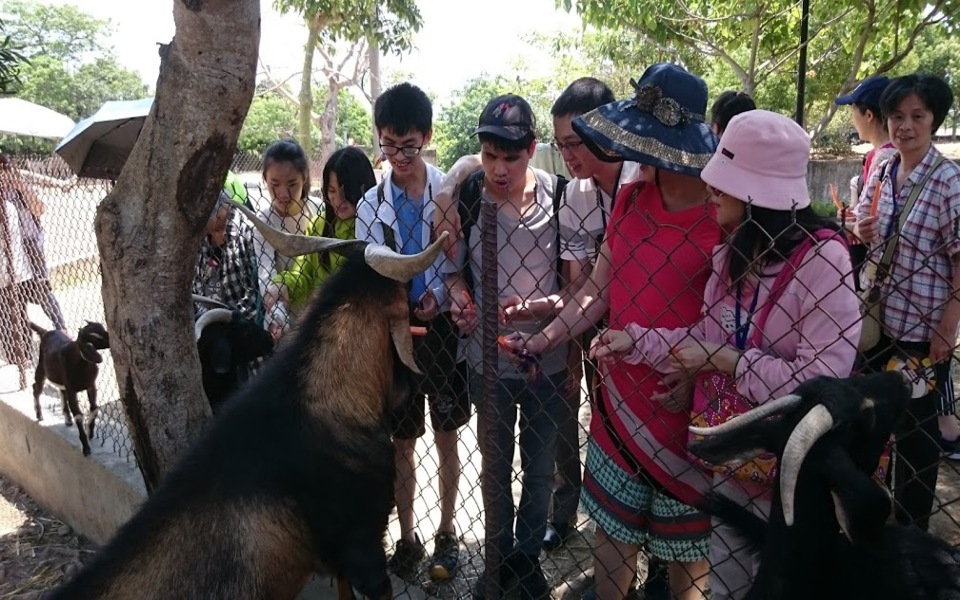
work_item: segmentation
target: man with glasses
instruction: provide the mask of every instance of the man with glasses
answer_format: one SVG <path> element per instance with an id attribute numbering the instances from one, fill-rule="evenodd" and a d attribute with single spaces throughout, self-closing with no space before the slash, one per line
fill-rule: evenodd
<path id="1" fill-rule="evenodd" d="M 450 319 L 443 268 L 446 258 L 441 255 L 435 263 L 410 283 L 411 325 L 426 326 L 427 336 L 415 339 L 414 351 L 418 365 L 426 376 L 417 378 L 418 386 L 413 398 L 390 416 L 395 446 L 396 475 L 395 492 L 400 534 L 388 566 L 401 578 L 412 579 L 426 553 L 415 529 L 413 505 L 416 488 L 416 463 L 414 452 L 417 439 L 425 433 L 425 394 L 429 402 L 431 421 L 438 455 L 440 518 L 434 542 L 434 552 L 428 566 L 429 576 L 435 580 L 448 580 L 459 567 L 459 543 L 454 524 L 454 515 L 460 471 L 458 452 L 458 429 L 470 420 L 470 406 L 466 393 L 459 388 L 455 366 L 458 338 Z M 390 165 L 380 184 L 366 193 L 357 205 L 356 238 L 388 246 L 403 254 L 415 254 L 429 246 L 434 209 L 433 192 L 439 185 L 444 173 L 423 161 L 421 150 L 430 143 L 432 132 L 432 106 L 424 91 L 408 83 L 401 83 L 383 92 L 374 103 L 374 119 L 379 138 L 379 147 Z"/>

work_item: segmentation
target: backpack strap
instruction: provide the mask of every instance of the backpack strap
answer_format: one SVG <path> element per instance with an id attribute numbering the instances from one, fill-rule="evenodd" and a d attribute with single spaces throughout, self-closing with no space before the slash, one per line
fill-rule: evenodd
<path id="1" fill-rule="evenodd" d="M 398 252 L 394 232 L 392 226 L 386 223 L 382 222 L 380 223 L 384 239 L 384 244 L 395 252 Z M 386 177 L 377 185 L 377 191 L 378 207 L 385 203 L 385 189 Z"/>
<path id="2" fill-rule="evenodd" d="M 765 301 L 756 321 L 750 339 L 750 347 L 759 348 L 762 336 L 762 332 L 767 318 L 773 307 L 777 304 L 785 289 L 801 265 L 808 251 L 813 248 L 815 244 L 834 239 L 847 246 L 846 241 L 840 233 L 831 229 L 824 228 L 817 230 L 806 236 L 795 248 L 773 282 L 770 293 Z"/>
<path id="3" fill-rule="evenodd" d="M 482 188 L 484 176 L 484 171 L 480 169 L 467 176 L 461 185 L 458 198 L 458 210 L 464 242 L 468 253 L 470 248 L 470 234 L 474 226 L 478 224 L 482 197 Z M 562 262 L 560 250 L 560 243 L 559 210 L 565 196 L 565 192 L 568 180 L 560 174 L 553 175 L 554 183 L 554 193 L 552 197 L 552 219 L 556 233 L 556 241 L 555 245 L 557 256 L 556 271 L 559 278 L 562 274 Z M 465 269 L 463 275 L 471 294 L 473 293 L 474 283 L 469 269 Z"/>

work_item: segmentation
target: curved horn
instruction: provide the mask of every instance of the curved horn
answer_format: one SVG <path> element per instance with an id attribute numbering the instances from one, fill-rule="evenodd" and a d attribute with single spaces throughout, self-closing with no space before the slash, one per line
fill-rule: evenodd
<path id="1" fill-rule="evenodd" d="M 199 341 L 203 331 L 206 326 L 213 323 L 224 322 L 228 323 L 232 321 L 233 314 L 231 310 L 220 308 L 214 308 L 202 314 L 197 320 L 195 324 L 195 341 Z"/>
<path id="2" fill-rule="evenodd" d="M 792 432 L 783 451 L 779 467 L 779 481 L 784 519 L 787 526 L 792 526 L 794 519 L 794 498 L 797 480 L 804 458 L 815 443 L 825 434 L 831 430 L 834 424 L 833 417 L 823 404 L 817 404 L 805 415 Z"/>
<path id="3" fill-rule="evenodd" d="M 229 309 L 229 306 L 217 300 L 196 294 L 191 295 L 193 302 L 206 305 L 211 306 L 218 308 Z"/>
<path id="4" fill-rule="evenodd" d="M 267 242 L 280 254 L 289 257 L 331 250 L 341 250 L 345 248 L 359 248 L 369 245 L 369 242 L 358 240 L 343 240 L 331 238 L 293 234 L 280 231 L 267 224 L 246 207 L 239 203 L 233 202 L 234 206 L 238 209 L 251 221 Z"/>
<path id="5" fill-rule="evenodd" d="M 364 254 L 366 263 L 379 274 L 399 282 L 406 282 L 425 270 L 434 262 L 441 251 L 443 243 L 449 232 L 443 232 L 438 239 L 422 252 L 412 255 L 401 255 L 384 246 L 371 244 L 366 247 Z"/>
<path id="6" fill-rule="evenodd" d="M 745 426 L 765 418 L 779 411 L 793 408 L 801 402 L 802 396 L 791 394 L 768 402 L 723 423 L 712 427 L 698 427 L 692 426 L 688 428 L 692 434 L 702 436 L 711 436 L 737 430 Z"/>

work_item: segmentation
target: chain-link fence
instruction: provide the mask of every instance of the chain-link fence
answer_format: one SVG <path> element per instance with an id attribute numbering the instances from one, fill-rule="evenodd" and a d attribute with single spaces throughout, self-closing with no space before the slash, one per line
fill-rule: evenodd
<path id="1" fill-rule="evenodd" d="M 791 223 L 772 235 L 780 259 L 756 265 L 736 242 L 727 242 L 709 205 L 667 208 L 642 185 L 624 186 L 614 207 L 608 193 L 585 187 L 558 194 L 556 180 L 538 172 L 522 203 L 497 205 L 481 181 L 468 179 L 457 193 L 462 242 L 410 287 L 411 324 L 427 329 L 415 347 L 430 395 L 392 416 L 398 468 L 397 505 L 386 539 L 391 569 L 411 587 L 445 598 L 520 592 L 521 598 L 593 594 L 659 598 L 688 589 L 720 597 L 748 583 L 757 566 L 743 535 L 689 507 L 707 490 L 716 489 L 764 518 L 779 505 L 768 453 L 736 472 L 718 470 L 689 452 L 689 424 L 713 425 L 735 413 L 789 394 L 800 383 L 820 374 L 844 377 L 926 355 L 930 345 L 884 340 L 865 358 L 856 351 L 860 320 L 847 248 L 838 240 L 811 237 L 821 221 L 807 221 L 801 237 Z M 1 384 L 5 393 L 30 388 L 39 348 L 27 322 L 74 333 L 86 320 L 104 322 L 94 221 L 97 203 L 109 192 L 109 182 L 73 178 L 58 158 L 19 159 L 0 172 L 3 235 Z M 884 451 L 876 479 L 893 490 L 900 517 L 914 520 L 954 546 L 960 545 L 960 450 L 949 443 L 954 431 L 952 361 L 931 371 L 938 384 L 899 421 L 893 452 Z M 249 237 L 254 270 L 272 268 L 249 277 L 265 327 L 294 322 L 335 262 L 307 266 L 268 255 L 247 224 L 228 233 Z M 388 244 L 407 254 L 425 246 L 434 206 L 409 202 L 421 189 L 379 184 L 374 200 L 362 202 L 347 235 Z M 100 414 L 94 441 L 133 461 L 131 443 L 110 357 L 106 355 L 97 380 Z M 251 205 L 269 217 L 272 200 L 261 179 L 262 158 L 240 154 L 233 163 Z M 48 383 L 42 388 L 41 408 L 47 419 L 63 418 L 59 391 Z M 323 214 L 321 171 L 315 168 L 312 199 L 303 209 L 310 217 Z M 757 225 L 769 226 L 748 214 L 738 239 L 756 243 Z M 820 507 L 823 498 L 796 498 L 797 523 L 809 517 L 807 501 Z M 862 438 L 845 429 L 833 446 L 843 451 Z M 310 219 L 280 220 L 280 226 L 307 233 Z M 429 198 L 440 189 L 438 174 L 431 171 L 423 193 Z M 600 360 L 586 358 L 587 347 L 601 331 Z M 909 286 L 916 273 L 900 270 L 889 285 Z M 338 174 L 338 192 L 349 200 L 347 174 Z M 790 422 L 788 407 L 763 423 Z M 737 440 L 730 457 L 752 450 Z M 797 495 L 817 486 L 799 480 Z M 913 249 L 925 247 L 915 240 L 902 239 Z M 822 477 L 849 477 L 842 469 Z M 769 442 L 781 450 L 787 440 Z"/>

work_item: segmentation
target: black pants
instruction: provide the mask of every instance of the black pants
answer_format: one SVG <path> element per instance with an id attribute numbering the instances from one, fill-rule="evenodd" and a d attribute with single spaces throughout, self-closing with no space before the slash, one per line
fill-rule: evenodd
<path id="1" fill-rule="evenodd" d="M 929 518 L 936 502 L 936 485 L 941 451 L 939 442 L 940 436 L 938 421 L 945 386 L 950 385 L 949 361 L 935 366 L 936 386 L 932 392 L 921 398 L 912 401 L 898 423 L 895 432 L 894 458 L 895 462 L 893 486 L 897 520 L 902 524 L 914 523 L 924 531 L 928 530 Z M 875 350 L 866 356 L 866 370 L 874 372 L 882 371 L 892 356 L 928 356 L 930 343 L 897 341 L 883 335 Z"/>

